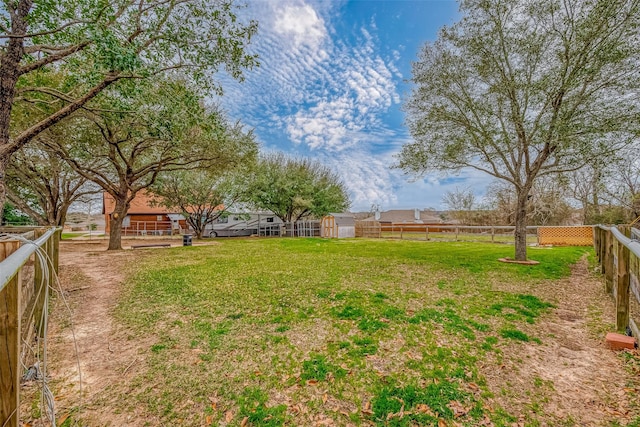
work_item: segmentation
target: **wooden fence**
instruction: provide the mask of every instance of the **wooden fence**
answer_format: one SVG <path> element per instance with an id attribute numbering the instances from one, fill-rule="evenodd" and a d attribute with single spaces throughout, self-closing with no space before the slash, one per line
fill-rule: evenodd
<path id="1" fill-rule="evenodd" d="M 20 382 L 23 370 L 22 366 L 29 366 L 34 361 L 26 360 L 29 356 L 23 349 L 22 342 L 32 344 L 36 337 L 41 338 L 46 334 L 45 328 L 46 322 L 44 318 L 47 290 L 55 276 L 52 270 L 58 271 L 58 248 L 61 230 L 54 228 L 14 228 L 8 227 L 0 229 L 0 305 L 0 426 L 15 427 L 19 426 Z M 46 259 L 46 263 L 40 263 L 41 259 Z"/>
<path id="2" fill-rule="evenodd" d="M 381 237 L 414 240 L 457 241 L 492 242 L 497 243 L 514 243 L 514 226 L 479 226 L 416 224 L 412 223 L 381 224 Z M 529 243 L 537 243 L 537 226 L 529 226 L 527 229 Z"/>
<path id="3" fill-rule="evenodd" d="M 381 238 L 381 226 L 380 222 L 376 221 L 355 221 L 355 237 L 370 238 Z"/>
<path id="4" fill-rule="evenodd" d="M 637 326 L 640 319 L 640 242 L 629 238 L 631 231 L 629 227 L 623 226 L 618 227 L 596 226 L 593 231 L 594 237 L 594 245 L 597 257 L 601 267 L 601 272 L 605 278 L 605 290 L 613 297 L 616 304 L 616 327 L 620 332 L 629 327 L 636 337 L 640 337 L 640 331 Z"/>

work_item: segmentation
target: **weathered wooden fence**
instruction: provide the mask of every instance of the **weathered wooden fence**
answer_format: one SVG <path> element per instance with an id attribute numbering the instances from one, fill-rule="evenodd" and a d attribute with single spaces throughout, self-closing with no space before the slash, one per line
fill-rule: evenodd
<path id="1" fill-rule="evenodd" d="M 36 334 L 39 339 L 45 336 L 46 319 L 44 319 L 47 290 L 55 276 L 52 270 L 58 271 L 58 248 L 61 230 L 54 228 L 18 228 L 8 227 L 0 229 L 0 427 L 16 427 L 20 425 L 20 381 L 23 372 L 22 366 L 29 366 L 32 361 L 26 360 L 28 353 L 23 351 L 22 343 L 32 343 Z"/>
<path id="2" fill-rule="evenodd" d="M 381 238 L 381 225 L 379 221 L 355 221 L 355 237 L 370 238 Z"/>
<path id="3" fill-rule="evenodd" d="M 605 278 L 605 290 L 614 297 L 616 305 L 616 328 L 621 331 L 629 327 L 636 337 L 640 337 L 640 332 L 637 323 L 640 318 L 640 242 L 629 238 L 631 231 L 627 226 L 595 226 L 594 231 L 594 245 L 597 257 L 601 267 L 601 272 Z"/>

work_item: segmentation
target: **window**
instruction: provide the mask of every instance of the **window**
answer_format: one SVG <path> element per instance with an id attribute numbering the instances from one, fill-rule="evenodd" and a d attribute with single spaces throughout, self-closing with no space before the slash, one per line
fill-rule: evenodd
<path id="1" fill-rule="evenodd" d="M 156 219 L 158 222 L 163 221 L 163 215 L 157 215 Z"/>
<path id="2" fill-rule="evenodd" d="M 228 217 L 226 216 L 224 217 L 218 217 L 216 221 L 219 225 L 220 224 L 228 223 Z"/>
<path id="3" fill-rule="evenodd" d="M 267 219 L 266 217 L 266 222 L 274 222 L 274 217 L 268 217 Z"/>

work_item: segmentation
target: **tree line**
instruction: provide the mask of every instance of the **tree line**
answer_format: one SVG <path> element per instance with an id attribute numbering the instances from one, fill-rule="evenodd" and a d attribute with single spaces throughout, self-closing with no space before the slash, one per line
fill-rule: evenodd
<path id="1" fill-rule="evenodd" d="M 9 199 L 13 205 L 43 225 L 62 225 L 70 205 L 92 192 L 104 191 L 115 199 L 115 209 L 110 215 L 109 249 L 121 249 L 121 226 L 133 198 L 142 190 L 156 191 L 165 202 L 182 211 L 197 232 L 220 213 L 205 212 L 205 206 L 242 202 L 275 212 L 285 220 L 347 208 L 349 201 L 342 181 L 324 166 L 302 159 L 289 159 L 279 155 L 258 156 L 259 147 L 252 132 L 207 102 L 209 95 L 224 92 L 217 78 L 219 71 L 241 81 L 247 71 L 260 65 L 256 55 L 249 52 L 249 44 L 257 29 L 257 22 L 240 20 L 233 0 L 186 0 L 178 2 L 131 0 L 110 3 L 100 0 L 70 0 L 62 2 L 19 0 L 3 3 L 0 18 L 0 144 L 0 207 Z"/>

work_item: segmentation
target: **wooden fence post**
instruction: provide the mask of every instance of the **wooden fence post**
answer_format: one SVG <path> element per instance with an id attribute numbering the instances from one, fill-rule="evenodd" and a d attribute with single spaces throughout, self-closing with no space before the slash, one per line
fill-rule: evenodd
<path id="1" fill-rule="evenodd" d="M 495 233 L 495 229 L 492 225 L 491 230 L 491 242 L 494 243 Z"/>
<path id="2" fill-rule="evenodd" d="M 426 230 L 426 239 L 428 242 L 429 238 L 429 228 L 427 224 L 425 228 Z"/>
<path id="3" fill-rule="evenodd" d="M 36 337 L 43 338 L 45 335 L 44 326 L 42 315 L 44 308 L 46 286 L 49 286 L 49 281 L 45 282 L 45 272 L 49 271 L 48 262 L 45 258 L 45 264 L 41 265 L 37 252 L 34 256 L 34 294 L 35 298 L 34 307 L 34 313 L 33 315 L 36 333 Z M 43 230 L 36 230 L 36 238 L 40 237 L 44 234 Z M 48 254 L 47 248 L 48 240 L 41 250 Z"/>
<path id="4" fill-rule="evenodd" d="M 19 314 L 20 306 L 21 274 L 17 273 L 6 285 L 0 293 L 0 426 L 17 427 L 19 423 L 19 399 L 20 363 L 19 359 L 20 353 L 20 324 L 21 320 Z M 19 241 L 0 242 L 0 261 L 7 257 L 19 247 Z"/>
<path id="5" fill-rule="evenodd" d="M 456 226 L 455 231 L 455 241 L 459 241 L 458 240 L 459 229 L 458 226 Z"/>
<path id="6" fill-rule="evenodd" d="M 613 291 L 613 271 L 614 267 L 613 240 L 614 239 L 611 230 L 605 231 L 606 235 L 605 260 L 606 265 L 605 270 L 605 280 L 606 290 L 610 295 Z"/>
<path id="7" fill-rule="evenodd" d="M 403 237 L 403 228 L 401 225 L 400 230 L 400 238 L 402 241 Z"/>
<path id="8" fill-rule="evenodd" d="M 618 244 L 617 263 L 617 279 L 616 302 L 617 309 L 616 312 L 616 326 L 618 330 L 625 330 L 629 322 L 629 287 L 630 281 L 629 266 L 630 250 L 620 243 Z"/>

